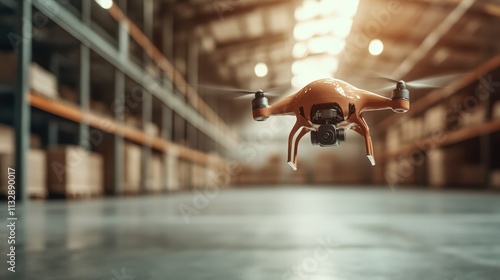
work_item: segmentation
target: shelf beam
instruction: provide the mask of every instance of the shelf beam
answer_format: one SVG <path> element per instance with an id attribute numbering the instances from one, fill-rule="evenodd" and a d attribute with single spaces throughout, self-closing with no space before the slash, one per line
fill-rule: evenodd
<path id="1" fill-rule="evenodd" d="M 499 55 L 481 65 L 477 68 L 458 79 L 445 88 L 438 89 L 431 91 L 423 97 L 412 103 L 409 111 L 403 115 L 399 114 L 394 114 L 384 119 L 376 125 L 375 130 L 387 128 L 390 125 L 407 120 L 441 101 L 446 99 L 455 94 L 459 89 L 467 86 L 476 81 L 479 77 L 500 66 L 500 55 Z"/>
<path id="2" fill-rule="evenodd" d="M 216 114 L 208 110 L 196 110 L 184 102 L 180 97 L 176 96 L 154 78 L 135 63 L 129 60 L 124 61 L 120 56 L 119 52 L 116 48 L 90 28 L 86 26 L 75 16 L 54 0 L 33 0 L 33 5 L 78 40 L 89 47 L 127 75 L 144 88 L 153 93 L 155 97 L 175 111 L 183 118 L 223 146 L 231 148 L 235 143 L 224 130 L 218 129 L 215 123 L 208 121 L 215 118 L 204 119 L 201 114 L 205 113 L 212 114 Z M 176 81 L 185 82 L 183 78 L 176 74 Z M 131 23 L 129 20 L 127 28 L 131 29 Z M 57 9 L 57 13 L 52 12 Z M 158 58 L 157 54 L 154 58 Z M 172 67 L 171 71 L 175 71 Z"/>
<path id="3" fill-rule="evenodd" d="M 174 153 L 182 158 L 198 164 L 207 165 L 214 161 L 219 165 L 223 167 L 224 161 L 223 160 L 201 152 L 196 150 L 190 149 L 181 145 L 167 141 L 159 137 L 154 137 L 147 135 L 141 130 L 127 126 L 112 119 L 91 113 L 82 111 L 77 107 L 61 101 L 47 99 L 35 93 L 30 93 L 27 98 L 30 105 L 41 110 L 78 123 L 86 120 L 90 126 L 107 133 L 119 135 L 129 140 L 142 145 L 146 144 L 157 151 Z"/>
<path id="4" fill-rule="evenodd" d="M 438 142 L 436 139 L 438 136 L 433 136 L 418 140 L 414 143 L 405 145 L 394 151 L 388 152 L 381 157 L 385 159 L 406 155 L 418 150 L 427 150 L 433 148 L 437 148 L 450 145 L 461 142 L 466 141 L 466 140 L 500 131 L 500 120 L 493 120 L 487 123 L 472 126 L 453 131 L 448 131 L 440 133 Z"/>
<path id="5" fill-rule="evenodd" d="M 179 72 L 175 69 L 170 61 L 165 57 L 139 28 L 123 13 L 118 6 L 114 5 L 108 10 L 113 18 L 118 22 L 125 20 L 127 23 L 130 36 L 135 40 L 138 45 L 142 47 L 145 52 L 151 59 L 157 63 L 157 64 L 175 84 L 181 93 L 187 97 L 189 103 L 203 115 L 208 120 L 214 124 L 219 124 L 222 133 L 229 133 L 225 136 L 226 142 L 231 138 L 235 138 L 230 131 L 231 131 L 225 122 L 221 120 L 219 116 L 200 98 L 198 94 Z M 221 142 L 222 146 L 226 146 L 226 144 Z"/>

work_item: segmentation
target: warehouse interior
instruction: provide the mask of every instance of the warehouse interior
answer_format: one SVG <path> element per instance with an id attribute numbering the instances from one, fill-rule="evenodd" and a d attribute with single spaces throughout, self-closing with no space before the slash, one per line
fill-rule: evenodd
<path id="1" fill-rule="evenodd" d="M 0 226 L 1 279 L 439 279 L 462 280 L 497 279 L 500 274 L 500 109 L 500 0 L 443 0 L 182 0 L 0 0 L 0 218 L 6 226 Z M 334 78 L 393 101 L 397 82 L 403 79 L 410 93 L 409 110 L 403 114 L 390 110 L 365 111 L 362 117 L 369 128 L 365 138 L 359 124 L 345 130 L 345 140 L 332 147 L 315 146 L 312 131 L 299 140 L 289 132 L 301 115 L 272 115 L 265 121 L 256 121 L 254 102 L 260 89 L 271 105 L 306 91 L 312 81 Z M 296 139 L 297 165 L 289 164 L 287 145 Z M 373 161 L 369 159 L 368 137 L 373 143 Z"/>

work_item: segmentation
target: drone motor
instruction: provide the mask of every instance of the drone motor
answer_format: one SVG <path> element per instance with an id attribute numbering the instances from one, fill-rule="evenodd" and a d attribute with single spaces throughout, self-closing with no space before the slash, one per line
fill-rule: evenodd
<path id="1" fill-rule="evenodd" d="M 261 90 L 260 90 L 255 93 L 255 97 L 252 101 L 252 110 L 254 110 L 267 107 L 269 106 L 268 99 L 264 96 L 264 92 Z M 261 116 L 256 116 L 255 115 L 254 120 L 259 121 L 263 121 L 267 119 L 267 117 Z"/>

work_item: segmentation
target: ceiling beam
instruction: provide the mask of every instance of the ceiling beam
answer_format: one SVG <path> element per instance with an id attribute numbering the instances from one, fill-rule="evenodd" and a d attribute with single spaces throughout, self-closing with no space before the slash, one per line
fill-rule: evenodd
<path id="1" fill-rule="evenodd" d="M 459 20 L 467 11 L 474 3 L 474 0 L 462 0 L 460 3 L 436 29 L 428 35 L 420 45 L 420 46 L 413 51 L 391 74 L 392 77 L 401 78 L 407 75 L 426 55 L 439 41 Z"/>
<path id="2" fill-rule="evenodd" d="M 183 23 L 180 25 L 187 25 L 191 26 L 195 25 L 205 25 L 213 21 L 218 20 L 222 20 L 233 17 L 237 17 L 257 10 L 264 9 L 280 5 L 295 5 L 302 2 L 298 0 L 278 0 L 256 1 L 254 3 L 247 5 L 243 5 L 241 0 L 240 1 L 230 0 L 218 0 L 213 2 L 213 8 L 212 12 L 199 14 L 194 13 L 194 15 L 190 17 L 180 19 Z M 196 6 L 192 8 L 196 11 Z"/>

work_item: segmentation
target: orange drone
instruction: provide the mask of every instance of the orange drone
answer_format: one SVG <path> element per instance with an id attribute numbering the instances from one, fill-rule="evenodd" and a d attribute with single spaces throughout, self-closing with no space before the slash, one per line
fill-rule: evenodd
<path id="1" fill-rule="evenodd" d="M 335 146 L 346 140 L 346 130 L 350 128 L 364 137 L 367 155 L 372 165 L 375 165 L 372 142 L 368 125 L 362 116 L 364 112 L 390 109 L 398 113 L 403 113 L 409 110 L 410 105 L 409 98 L 409 92 L 404 81 L 398 81 L 396 87 L 392 92 L 392 97 L 388 98 L 365 90 L 359 89 L 343 81 L 331 78 L 316 80 L 307 85 L 296 93 L 272 105 L 268 105 L 268 100 L 264 95 L 264 91 L 260 90 L 255 93 L 255 97 L 252 101 L 253 118 L 257 121 L 263 121 L 274 115 L 296 115 L 296 122 L 291 131 L 288 140 L 288 156 L 287 161 L 293 169 L 297 170 L 297 153 L 299 140 L 307 133 L 311 131 L 311 143 L 322 147 Z"/>

